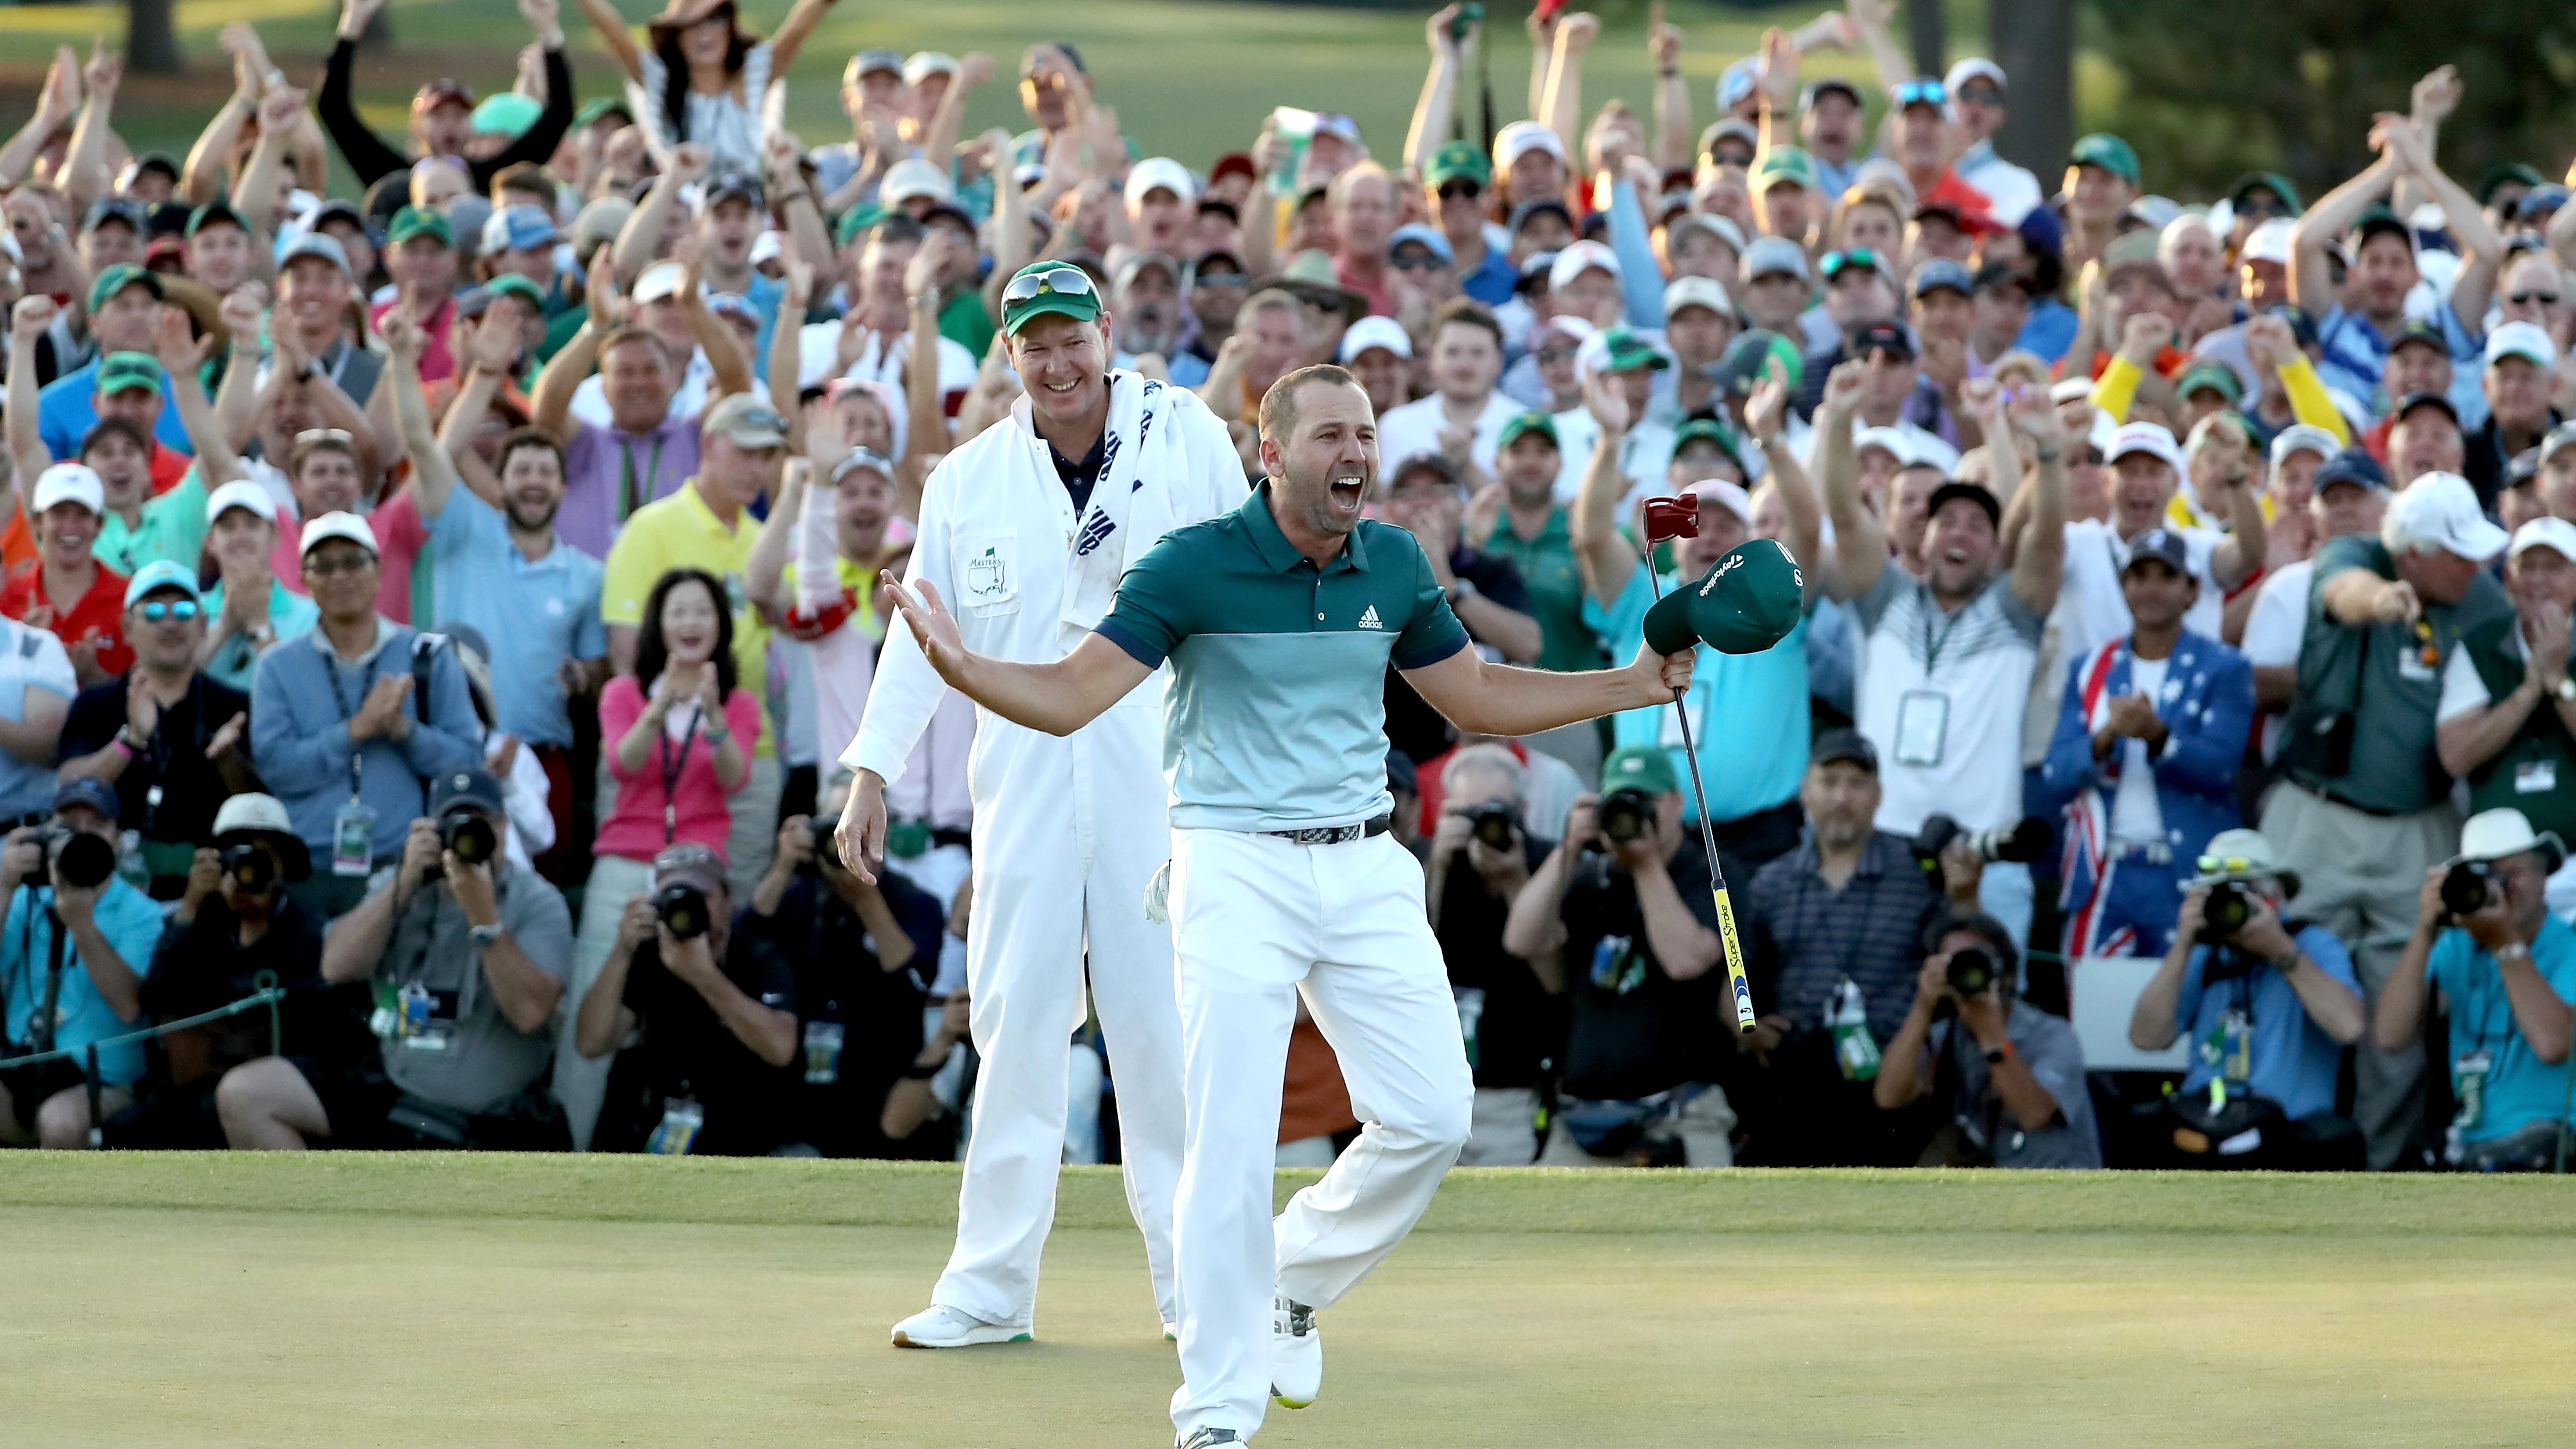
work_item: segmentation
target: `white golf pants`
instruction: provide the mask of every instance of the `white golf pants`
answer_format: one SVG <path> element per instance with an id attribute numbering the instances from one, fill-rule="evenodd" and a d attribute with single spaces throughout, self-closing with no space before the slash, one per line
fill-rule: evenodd
<path id="1" fill-rule="evenodd" d="M 1170 900 L 1176 947 L 1188 1120 L 1175 1233 L 1183 1387 L 1173 1397 L 1172 1414 L 1181 1438 L 1206 1425 L 1248 1436 L 1261 1425 L 1269 1397 L 1274 1290 L 1313 1307 L 1332 1305 L 1374 1268 L 1415 1225 L 1469 1136 L 1473 1087 L 1442 955 L 1425 917 L 1422 867 L 1390 834 L 1332 846 L 1300 846 L 1281 838 L 1220 830 L 1174 829 Z M 1273 1224 L 1273 1168 L 1287 1047 L 1299 992 L 1337 1055 L 1362 1133 L 1320 1181 L 1298 1193 Z"/>
<path id="2" fill-rule="evenodd" d="M 1171 1230 L 1182 1143 L 1180 1043 L 1169 928 L 1144 916 L 1144 891 L 1168 855 L 1158 711 L 1121 705 L 1062 740 L 985 717 L 974 767 L 973 895 L 966 952 L 971 1034 L 982 1059 L 961 1188 L 958 1236 L 932 1301 L 999 1325 L 1032 1326 L 1042 1250 L 1051 1225 L 1066 1132 L 1071 1035 L 1084 1019 L 1085 961 L 1116 1088 L 1128 1204 L 1145 1238 L 1156 1300 L 1166 1322 L 1176 1314 Z"/>

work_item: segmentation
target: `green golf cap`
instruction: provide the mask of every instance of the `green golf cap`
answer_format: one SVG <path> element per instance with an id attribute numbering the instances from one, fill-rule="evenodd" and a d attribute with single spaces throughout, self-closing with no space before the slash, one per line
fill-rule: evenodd
<path id="1" fill-rule="evenodd" d="M 1775 540 L 1755 538 L 1729 551 L 1696 584 L 1673 591 L 1648 610 L 1643 630 L 1647 646 L 1659 654 L 1679 653 L 1698 641 L 1728 655 L 1756 654 L 1774 647 L 1797 626 L 1804 606 L 1803 575 L 1785 549 Z"/>
<path id="2" fill-rule="evenodd" d="M 542 314 L 546 304 L 545 294 L 532 280 L 518 273 L 501 273 L 482 284 L 484 291 L 492 296 L 507 295 L 518 297 Z"/>
<path id="3" fill-rule="evenodd" d="M 2247 194 L 2256 190 L 2270 191 L 2282 202 L 2291 217 L 2303 215 L 2303 202 L 2294 185 L 2282 174 L 2266 171 L 2253 171 L 2238 178 L 2227 193 L 2230 203 L 2240 205 Z"/>
<path id="4" fill-rule="evenodd" d="M 1470 179 L 1482 186 L 1491 180 L 1491 168 L 1483 150 L 1462 140 L 1443 144 L 1434 154 L 1425 172 L 1426 183 L 1435 190 L 1454 179 Z"/>
<path id="5" fill-rule="evenodd" d="M 219 196 L 213 200 L 203 203 L 190 212 L 183 230 L 183 237 L 193 240 L 208 225 L 230 225 L 246 232 L 248 228 L 241 216 L 224 197 Z"/>
<path id="6" fill-rule="evenodd" d="M 1543 437 L 1553 446 L 1561 447 L 1561 441 L 1551 416 L 1545 412 L 1533 410 L 1521 413 L 1508 420 L 1498 432 L 1496 446 L 1497 452 L 1506 450 L 1522 437 L 1533 434 Z"/>
<path id="7" fill-rule="evenodd" d="M 107 354 L 99 363 L 94 374 L 95 389 L 100 396 L 111 396 L 120 392 L 139 389 L 148 391 L 157 397 L 163 395 L 163 372 L 160 362 L 150 354 L 127 351 Z"/>
<path id="8" fill-rule="evenodd" d="M 2525 163 L 2508 161 L 2494 164 L 2480 175 L 2475 190 L 2476 197 L 2481 206 L 2488 204 L 2496 190 L 2507 184 L 2520 184 L 2528 188 L 2549 184 L 2547 178 L 2535 168 Z"/>
<path id="9" fill-rule="evenodd" d="M 93 316 L 128 286 L 140 285 L 146 288 L 156 300 L 166 298 L 166 292 L 160 276 L 144 267 L 129 263 L 109 266 L 97 276 L 88 294 L 87 309 Z"/>
<path id="10" fill-rule="evenodd" d="M 2201 363 L 2186 369 L 2177 380 L 2175 386 L 2176 396 L 2186 399 L 2198 390 L 2209 389 L 2219 392 L 2228 405 L 2232 406 L 2242 399 L 2242 384 L 2233 368 L 2223 363 Z"/>
<path id="11" fill-rule="evenodd" d="M 1028 264 L 1015 273 L 1003 289 L 1003 332 L 1014 337 L 1033 319 L 1047 315 L 1059 315 L 1086 322 L 1099 316 L 1103 308 L 1097 285 L 1082 269 L 1064 261 L 1044 260 Z M 1028 294 L 1014 299 L 1013 294 L 1021 292 Z"/>
<path id="12" fill-rule="evenodd" d="M 1705 441 L 1717 445 L 1741 471 L 1745 466 L 1743 453 L 1736 433 L 1724 423 L 1708 418 L 1694 418 L 1682 424 L 1674 433 L 1672 449 L 1676 456 L 1694 443 Z"/>
<path id="13" fill-rule="evenodd" d="M 415 238 L 425 236 L 433 237 L 443 245 L 453 248 L 455 241 L 453 229 L 447 217 L 437 210 L 407 205 L 396 212 L 388 228 L 387 239 L 389 245 L 399 246 Z"/>
<path id="14" fill-rule="evenodd" d="M 1671 360 L 1641 333 L 1625 326 L 1616 326 L 1601 333 L 1603 354 L 1601 370 L 1612 373 L 1623 373 L 1640 369 L 1665 370 L 1671 366 Z"/>
<path id="15" fill-rule="evenodd" d="M 622 98 L 610 97 L 597 97 L 583 104 L 576 113 L 573 124 L 574 129 L 586 128 L 606 116 L 613 114 L 621 117 L 629 124 L 633 124 L 634 118 L 631 110 Z"/>
<path id="16" fill-rule="evenodd" d="M 1603 762 L 1601 784 L 1602 794 L 1624 789 L 1633 789 L 1657 796 L 1679 789 L 1679 781 L 1667 749 L 1660 745 L 1628 745 L 1613 751 Z"/>
<path id="17" fill-rule="evenodd" d="M 2109 171 L 2133 185 L 2142 184 L 2142 170 L 2134 149 L 2123 138 L 2107 133 L 2092 133 L 2078 139 L 2070 150 L 2069 165 L 2094 165 Z"/>
<path id="18" fill-rule="evenodd" d="M 1781 182 L 1796 184 L 1809 190 L 1821 190 L 1821 181 L 1812 158 L 1804 149 L 1792 146 L 1773 147 L 1756 159 L 1750 178 L 1750 189 L 1758 194 Z"/>
<path id="19" fill-rule="evenodd" d="M 888 214 L 886 208 L 871 202 L 853 207 L 842 217 L 835 231 L 835 246 L 845 247 Z"/>
<path id="20" fill-rule="evenodd" d="M 1763 329 L 1750 329 L 1737 335 L 1723 356 L 1713 380 L 1722 391 L 1733 396 L 1749 396 L 1758 385 L 1768 365 L 1776 360 L 1782 368 L 1785 386 L 1794 393 L 1803 380 L 1804 359 L 1796 344 L 1785 336 Z"/>

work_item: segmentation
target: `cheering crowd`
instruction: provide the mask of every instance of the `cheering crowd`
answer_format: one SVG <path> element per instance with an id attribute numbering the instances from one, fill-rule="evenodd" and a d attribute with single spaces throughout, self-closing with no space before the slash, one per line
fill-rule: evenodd
<path id="1" fill-rule="evenodd" d="M 1994 153 L 2011 79 L 1987 59 L 1916 75 L 1879 0 L 1854 0 L 1726 68 L 1703 126 L 1673 25 L 1650 34 L 1653 95 L 1583 107 L 1593 15 L 1535 21 L 1526 117 L 1482 137 L 1452 119 L 1481 25 L 1444 8 L 1406 136 L 1283 105 L 1239 151 L 1145 156 L 1068 42 L 1031 45 L 1017 75 L 1031 130 L 960 135 L 990 57 L 861 50 L 843 70 L 849 138 L 811 146 L 777 124 L 776 91 L 830 1 L 797 0 L 765 37 L 729 0 L 677 0 L 638 31 L 605 0 L 579 0 L 616 74 L 575 74 L 555 0 L 520 0 L 534 34 L 511 90 L 423 84 L 399 139 L 370 131 L 350 95 L 375 0 L 349 0 L 324 73 L 289 77 L 246 23 L 223 32 L 238 84 L 185 159 L 128 150 L 115 131 L 118 57 L 59 53 L 33 116 L 0 149 L 8 490 L 0 491 L 0 1003 L 0 1100 L 0 1141 L 60 1148 L 406 1146 L 952 1158 L 978 1079 L 964 967 L 973 903 L 972 706 L 949 694 L 888 792 L 887 869 L 855 870 L 834 847 L 857 729 L 930 474 L 954 447 L 1028 409 L 998 330 L 1004 285 L 1026 267 L 1105 301 L 1112 363 L 1203 399 L 1257 479 L 1264 394 L 1297 367 L 1347 366 L 1377 412 L 1374 515 L 1407 529 L 1487 658 L 1569 671 L 1634 657 L 1649 606 L 1755 536 L 1783 543 L 1804 572 L 1805 621 L 1763 653 L 1702 655 L 1678 705 L 1516 739 L 1463 735 L 1390 671 L 1384 698 L 1395 831 L 1419 857 L 1477 1083 L 1469 1164 L 2562 1167 L 2576 1025 L 2576 677 L 2576 207 L 2532 165 L 2454 180 L 2438 152 L 2461 82 L 2443 66 L 2372 127 L 2373 164 L 2312 200 L 2271 172 L 2182 206 L 2119 136 L 2084 135 L 2044 180 Z M 1278 1160 L 1327 1163 L 1358 1121 L 1322 1035 L 1301 1019 L 1289 1063 Z M 965 609 L 1009 608 L 1025 518 L 961 524 Z M 1118 1158 L 1096 1022 L 1077 1033 L 1066 1160 Z M 2134 996 L 2124 1045 L 2160 1073 L 2092 1074 L 2068 1011 L 2093 983 Z M 1729 882 L 1760 1028 L 1737 1039 L 1710 885 Z M 1055 458 L 1077 509 L 1110 462 Z M 1696 531 L 1641 548 L 1650 498 Z"/>

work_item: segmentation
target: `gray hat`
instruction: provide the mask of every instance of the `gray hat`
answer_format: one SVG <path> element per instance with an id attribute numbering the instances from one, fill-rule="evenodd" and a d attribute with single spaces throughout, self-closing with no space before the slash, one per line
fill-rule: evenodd
<path id="1" fill-rule="evenodd" d="M 354 279 L 354 274 L 345 249 L 336 237 L 317 231 L 308 231 L 287 247 L 277 260 L 280 271 L 299 258 L 317 258 L 333 264 L 344 277 Z"/>
<path id="2" fill-rule="evenodd" d="M 1739 271 L 1742 280 L 1749 283 L 1767 275 L 1785 272 L 1804 280 L 1810 277 L 1809 263 L 1803 248 L 1787 238 L 1767 236 L 1754 241 L 1742 254 Z"/>
<path id="3" fill-rule="evenodd" d="M 693 842 L 679 842 L 666 847 L 655 856 L 652 863 L 654 889 L 673 884 L 687 885 L 710 897 L 726 888 L 725 864 L 708 846 Z"/>

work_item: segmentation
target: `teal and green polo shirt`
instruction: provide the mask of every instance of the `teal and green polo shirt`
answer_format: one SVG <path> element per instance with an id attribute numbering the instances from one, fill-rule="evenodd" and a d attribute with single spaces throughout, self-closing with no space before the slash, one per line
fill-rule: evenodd
<path id="1" fill-rule="evenodd" d="M 1174 826 L 1260 832 L 1363 823 L 1393 808 L 1385 782 L 1384 686 L 1386 668 L 1413 669 L 1440 663 L 1469 644 L 1414 536 L 1402 528 L 1363 519 L 1335 558 L 1320 569 L 1288 543 L 1271 514 L 1271 489 L 1265 480 L 1233 513 L 1173 531 L 1127 571 L 1097 632 L 1150 668 L 1171 661 L 1164 748 Z"/>

